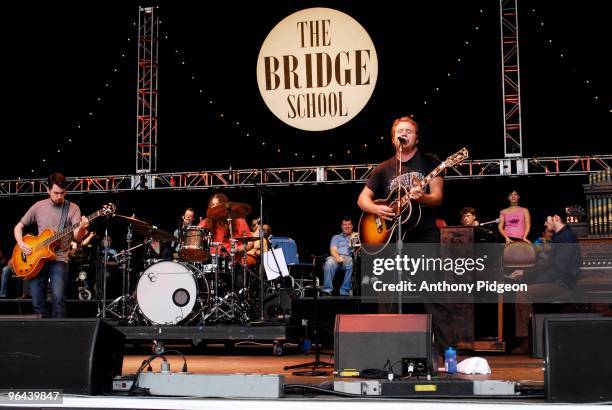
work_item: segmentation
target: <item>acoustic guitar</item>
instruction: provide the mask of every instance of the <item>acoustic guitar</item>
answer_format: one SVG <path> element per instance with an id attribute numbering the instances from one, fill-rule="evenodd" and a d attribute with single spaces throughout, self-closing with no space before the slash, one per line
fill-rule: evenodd
<path id="1" fill-rule="evenodd" d="M 18 245 L 15 245 L 12 255 L 13 269 L 17 277 L 24 279 L 31 279 L 35 278 L 43 267 L 46 261 L 54 259 L 55 255 L 54 251 L 58 244 L 58 241 L 81 226 L 81 222 L 79 222 L 56 233 L 56 232 L 50 229 L 45 229 L 36 236 L 32 235 L 25 235 L 22 240 L 32 248 L 32 252 L 27 256 Z M 91 221 L 100 216 L 114 215 L 116 208 L 114 204 L 110 203 L 105 205 L 98 211 L 88 216 L 88 220 Z"/>
<path id="2" fill-rule="evenodd" d="M 402 229 L 410 230 L 414 228 L 419 224 L 421 215 L 420 205 L 409 198 L 408 191 L 411 187 L 406 187 L 402 186 L 399 200 L 397 190 L 391 191 L 386 199 L 378 199 L 374 201 L 377 204 L 382 204 L 386 205 L 392 209 L 396 216 L 392 220 L 388 220 L 371 213 L 363 212 L 359 222 L 359 237 L 362 250 L 369 255 L 373 255 L 377 254 L 383 250 L 389 242 L 392 235 L 399 223 L 402 223 Z M 424 189 L 429 183 L 434 178 L 438 175 L 445 169 L 453 166 L 463 161 L 470 156 L 466 148 L 463 148 L 456 153 L 450 156 L 421 180 L 413 181 L 413 186 L 417 185 Z"/>

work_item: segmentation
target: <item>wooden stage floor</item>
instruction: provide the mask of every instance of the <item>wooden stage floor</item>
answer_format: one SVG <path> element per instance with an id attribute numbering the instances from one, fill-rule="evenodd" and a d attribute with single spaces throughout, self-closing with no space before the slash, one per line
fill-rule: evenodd
<path id="1" fill-rule="evenodd" d="M 271 345 L 265 346 L 237 346 L 233 348 L 227 349 L 221 345 L 211 345 L 203 352 L 193 353 L 186 349 L 178 348 L 186 357 L 189 373 L 198 373 L 229 374 L 236 373 L 263 374 L 284 374 L 287 384 L 311 384 L 316 385 L 333 380 L 333 375 L 313 377 L 292 375 L 291 370 L 285 371 L 283 367 L 313 361 L 314 355 L 289 350 L 285 355 L 278 357 L 273 355 Z M 500 380 L 517 381 L 524 385 L 531 386 L 542 386 L 544 379 L 542 359 L 534 359 L 528 356 L 494 355 L 462 355 L 458 356 L 458 362 L 468 357 L 482 357 L 487 360 L 493 372 L 488 375 L 468 375 L 458 374 L 453 377 L 475 380 Z M 149 357 L 148 352 L 142 354 L 127 353 L 124 357 L 122 375 L 134 374 L 143 361 Z M 181 370 L 183 362 L 180 356 L 174 353 L 166 353 L 165 356 L 171 364 L 171 371 L 176 372 Z M 321 355 L 321 361 L 333 362 L 332 351 L 325 350 Z M 152 367 L 154 371 L 159 371 L 160 365 L 160 359 L 155 359 Z M 174 349 L 174 346 L 166 346 L 167 350 Z"/>

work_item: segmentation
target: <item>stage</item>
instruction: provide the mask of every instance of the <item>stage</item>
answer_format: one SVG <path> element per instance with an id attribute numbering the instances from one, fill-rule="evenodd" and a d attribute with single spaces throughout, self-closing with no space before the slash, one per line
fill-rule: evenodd
<path id="1" fill-rule="evenodd" d="M 542 394 L 543 382 L 542 360 L 524 356 L 490 355 L 485 357 L 493 372 L 489 375 L 469 375 L 456 374 L 449 377 L 442 372 L 436 377 L 447 380 L 499 380 L 520 382 L 521 386 L 531 389 L 531 395 L 490 397 L 450 398 L 423 397 L 414 399 L 393 399 L 369 396 L 351 398 L 313 392 L 308 392 L 303 395 L 293 393 L 286 387 L 284 397 L 277 400 L 261 400 L 245 399 L 231 400 L 215 398 L 181 397 L 142 397 L 128 396 L 122 392 L 107 395 L 89 396 L 65 395 L 63 399 L 63 407 L 80 408 L 125 408 L 186 409 L 198 408 L 231 409 L 248 407 L 252 409 L 332 408 L 337 409 L 352 408 L 404 408 L 417 402 L 419 407 L 428 409 L 473 408 L 479 406 L 503 405 L 507 408 L 533 407 L 545 404 Z M 185 354 L 189 373 L 202 374 L 257 374 L 266 375 L 275 374 L 284 376 L 285 385 L 308 385 L 326 389 L 333 385 L 334 376 L 304 377 L 291 375 L 291 371 L 284 371 L 283 367 L 311 361 L 313 356 L 288 347 L 286 356 L 276 357 L 272 355 L 270 345 L 260 344 L 240 344 L 229 350 L 222 345 L 209 345 L 203 354 L 193 353 L 186 345 L 167 345 L 168 349 L 179 349 Z M 144 360 L 148 358 L 149 354 L 138 354 L 127 352 L 123 362 L 122 376 L 133 375 Z M 183 364 L 181 357 L 173 354 L 166 354 L 172 372 L 179 371 Z M 332 351 L 323 351 L 321 357 L 323 361 L 333 361 Z M 153 370 L 158 372 L 160 360 L 153 363 Z M 459 355 L 458 362 L 468 356 Z M 141 345 L 140 350 L 144 351 L 148 346 Z M 341 380 L 358 380 L 353 378 L 342 378 Z"/>

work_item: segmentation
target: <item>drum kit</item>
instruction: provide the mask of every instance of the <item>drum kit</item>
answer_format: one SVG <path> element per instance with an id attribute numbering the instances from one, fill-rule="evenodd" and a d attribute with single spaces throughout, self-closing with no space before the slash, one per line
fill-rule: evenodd
<path id="1" fill-rule="evenodd" d="M 259 237 L 244 236 L 234 238 L 232 223 L 234 219 L 246 216 L 252 210 L 248 204 L 229 202 L 210 208 L 206 217 L 214 221 L 226 221 L 229 229 L 229 249 L 221 242 L 214 242 L 212 232 L 202 227 L 190 226 L 179 228 L 177 237 L 146 222 L 132 217 L 117 215 L 113 217 L 127 223 L 127 248 L 113 257 L 119 264 L 122 275 L 122 294 L 106 306 L 106 298 L 102 297 L 101 315 L 133 325 L 184 325 L 230 323 L 245 323 L 251 320 L 256 302 L 254 297 L 258 276 L 249 265 L 251 261 L 246 251 L 248 242 L 259 240 Z M 176 243 L 173 260 L 162 260 L 151 257 L 151 245 L 156 242 Z M 139 248 L 145 248 L 144 269 L 139 275 L 135 285 L 130 290 L 133 252 Z M 143 242 L 132 247 L 132 237 L 134 233 L 144 238 Z M 101 288 L 106 292 L 106 280 Z"/>

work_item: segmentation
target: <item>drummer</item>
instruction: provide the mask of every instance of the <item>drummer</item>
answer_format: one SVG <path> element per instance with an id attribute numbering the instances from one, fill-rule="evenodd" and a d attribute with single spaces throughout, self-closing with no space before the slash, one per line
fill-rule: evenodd
<path id="1" fill-rule="evenodd" d="M 173 241 L 171 245 L 172 249 L 178 252 L 180 244 L 178 240 L 180 233 L 180 229 L 185 229 L 194 225 L 195 215 L 194 209 L 188 206 L 185 210 L 183 215 L 181 219 L 181 223 L 180 228 L 177 228 L 174 232 L 174 236 L 177 240 Z M 179 257 L 176 255 L 175 259 Z"/>
<path id="2" fill-rule="evenodd" d="M 229 199 L 224 193 L 214 193 L 209 200 L 207 210 L 207 217 L 200 222 L 198 226 L 209 230 L 212 234 L 213 243 L 220 243 L 222 246 L 220 254 L 226 255 L 229 254 L 231 248 L 230 237 L 230 228 L 227 222 L 227 217 L 232 215 L 232 229 L 234 238 L 247 237 L 251 235 L 247 222 L 243 217 L 250 212 L 250 208 L 247 204 L 230 203 Z M 242 252 L 244 244 L 238 241 L 236 244 L 235 252 Z M 218 247 L 212 245 L 211 250 L 211 254 L 217 254 Z M 229 203 L 231 210 L 231 215 L 228 215 L 227 207 Z M 245 205 L 236 207 L 233 205 Z"/>

